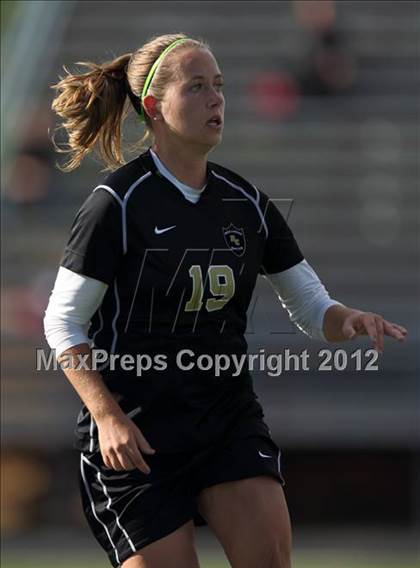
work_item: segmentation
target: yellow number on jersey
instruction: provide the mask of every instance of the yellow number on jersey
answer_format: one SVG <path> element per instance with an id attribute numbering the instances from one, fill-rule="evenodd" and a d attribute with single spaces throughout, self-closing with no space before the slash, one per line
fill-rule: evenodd
<path id="1" fill-rule="evenodd" d="M 229 301 L 233 296 L 235 292 L 235 281 L 232 269 L 226 265 L 214 265 L 209 267 L 208 272 L 210 286 L 210 290 L 213 296 L 221 296 L 210 298 L 206 301 L 206 308 L 208 312 L 222 309 Z M 185 311 L 198 311 L 202 308 L 203 290 L 203 281 L 201 267 L 198 265 L 194 265 L 189 268 L 189 273 L 193 280 L 193 289 L 191 297 L 185 305 Z"/>

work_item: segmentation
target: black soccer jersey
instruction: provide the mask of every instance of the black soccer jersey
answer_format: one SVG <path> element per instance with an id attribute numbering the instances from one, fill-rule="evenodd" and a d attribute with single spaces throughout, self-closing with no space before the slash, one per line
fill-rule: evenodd
<path id="1" fill-rule="evenodd" d="M 154 366 L 138 376 L 138 368 L 130 371 L 104 364 L 101 372 L 110 389 L 120 395 L 120 404 L 127 412 L 131 411 L 151 444 L 170 451 L 211 437 L 221 417 L 255 400 L 248 372 L 230 381 L 228 372 L 216 379 L 211 371 L 181 370 L 177 364 L 177 354 L 184 349 L 190 349 L 196 354 L 243 354 L 248 350 L 245 339 L 246 315 L 258 273 L 279 273 L 302 261 L 303 257 L 290 229 L 281 214 L 266 195 L 240 176 L 226 168 L 211 162 L 207 166 L 207 184 L 197 203 L 192 203 L 158 170 L 149 150 L 110 175 L 93 191 L 77 213 L 61 265 L 77 273 L 100 280 L 109 286 L 101 306 L 93 316 L 89 334 L 95 346 L 110 354 L 147 355 L 163 364 Z M 83 407 L 76 432 L 80 440 L 77 445 L 82 449 L 96 444 L 94 426 L 87 410 Z"/>

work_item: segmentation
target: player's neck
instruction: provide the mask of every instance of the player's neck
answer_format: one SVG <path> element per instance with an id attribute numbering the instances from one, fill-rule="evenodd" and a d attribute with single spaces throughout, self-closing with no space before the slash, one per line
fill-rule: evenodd
<path id="1" fill-rule="evenodd" d="M 155 142 L 151 147 L 163 164 L 172 174 L 176 179 L 192 188 L 198 189 L 202 189 L 206 182 L 207 161 L 206 156 L 194 155 L 189 151 L 184 151 L 177 149 L 175 151 Z"/>

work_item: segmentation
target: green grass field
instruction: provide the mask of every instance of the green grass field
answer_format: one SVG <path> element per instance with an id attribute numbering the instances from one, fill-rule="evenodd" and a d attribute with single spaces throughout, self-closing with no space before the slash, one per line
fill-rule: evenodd
<path id="1" fill-rule="evenodd" d="M 296 553 L 294 559 L 293 568 L 420 568 L 420 560 L 412 557 L 403 558 L 378 557 L 378 555 L 370 556 L 364 553 L 359 555 L 353 554 L 340 554 L 314 553 L 307 552 L 303 553 Z M 13 558 L 2 557 L 2 568 L 56 568 L 58 564 L 62 568 L 109 568 L 110 564 L 104 559 L 80 557 L 70 561 L 66 561 L 50 558 L 52 557 L 20 560 L 16 556 Z M 227 562 L 218 555 L 214 558 L 207 556 L 200 555 L 200 562 L 201 568 L 228 568 Z"/>

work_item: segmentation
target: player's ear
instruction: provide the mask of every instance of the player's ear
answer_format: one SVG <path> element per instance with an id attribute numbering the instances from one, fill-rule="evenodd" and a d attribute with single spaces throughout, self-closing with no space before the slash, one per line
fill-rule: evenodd
<path id="1" fill-rule="evenodd" d="M 145 110 L 149 117 L 153 120 L 158 120 L 161 118 L 160 107 L 160 103 L 153 95 L 149 94 L 143 99 L 143 106 Z"/>

